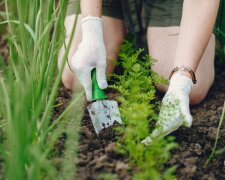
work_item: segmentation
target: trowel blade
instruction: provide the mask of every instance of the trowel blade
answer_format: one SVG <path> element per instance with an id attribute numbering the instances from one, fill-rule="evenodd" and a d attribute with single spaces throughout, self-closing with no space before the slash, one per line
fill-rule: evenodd
<path id="1" fill-rule="evenodd" d="M 96 133 L 98 136 L 98 134 L 101 130 L 110 126 L 113 125 L 114 121 L 116 121 L 121 124 L 122 124 L 122 122 L 119 110 L 117 101 L 109 100 L 98 100 L 98 101 L 91 103 L 87 108 L 92 122 Z"/>

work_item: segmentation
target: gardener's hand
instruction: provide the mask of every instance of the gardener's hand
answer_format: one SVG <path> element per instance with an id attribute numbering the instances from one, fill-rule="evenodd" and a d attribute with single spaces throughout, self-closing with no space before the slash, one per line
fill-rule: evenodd
<path id="1" fill-rule="evenodd" d="M 92 101 L 92 86 L 91 73 L 92 69 L 96 68 L 96 72 L 97 80 L 98 84 L 101 89 L 105 89 L 108 85 L 107 84 L 105 71 L 106 67 L 106 52 L 104 43 L 103 38 L 102 26 L 102 22 L 101 18 L 90 16 L 85 17 L 87 18 L 82 19 L 82 41 L 79 45 L 77 50 L 72 59 L 72 66 L 80 82 L 84 87 L 88 101 Z"/>
<path id="2" fill-rule="evenodd" d="M 155 139 L 163 137 L 178 129 L 180 126 L 184 126 L 189 127 L 192 125 L 192 117 L 190 113 L 189 106 L 189 95 L 192 85 L 193 85 L 192 80 L 182 75 L 176 74 L 171 78 L 170 85 L 168 91 L 164 97 L 162 102 L 162 106 L 156 126 L 158 126 L 156 128 L 151 135 L 151 136 L 142 141 L 143 144 L 147 145 L 151 144 L 152 140 Z"/>

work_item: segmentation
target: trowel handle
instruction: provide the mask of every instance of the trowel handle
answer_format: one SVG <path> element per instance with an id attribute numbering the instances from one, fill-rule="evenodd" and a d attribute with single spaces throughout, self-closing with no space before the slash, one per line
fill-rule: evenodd
<path id="1" fill-rule="evenodd" d="M 97 82 L 96 75 L 96 69 L 94 69 L 91 71 L 92 83 L 92 101 L 94 101 L 108 98 L 105 94 L 103 90 L 99 88 L 99 86 Z"/>

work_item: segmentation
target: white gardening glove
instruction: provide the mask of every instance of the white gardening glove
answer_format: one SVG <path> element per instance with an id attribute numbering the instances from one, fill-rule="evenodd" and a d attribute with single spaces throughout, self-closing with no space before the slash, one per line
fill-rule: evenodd
<path id="1" fill-rule="evenodd" d="M 83 86 L 85 90 L 88 102 L 92 100 L 92 87 L 91 72 L 95 67 L 96 69 L 96 76 L 98 84 L 101 89 L 105 89 L 108 85 L 107 84 L 105 71 L 106 67 L 106 51 L 103 39 L 102 20 L 101 18 L 97 17 L 88 16 L 82 19 L 82 42 L 78 45 L 78 49 L 77 50 L 72 58 L 72 64 L 71 62 L 72 67 L 78 78 L 80 82 Z"/>
<path id="2" fill-rule="evenodd" d="M 191 127 L 192 123 L 192 117 L 190 113 L 189 104 L 189 96 L 193 83 L 191 79 L 185 76 L 178 74 L 176 74 L 171 77 L 169 88 L 167 92 L 162 101 L 162 105 L 158 120 L 156 124 L 156 129 L 154 130 L 153 131 L 151 135 L 142 141 L 142 143 L 146 145 L 150 145 L 153 139 L 160 138 L 165 136 L 178 129 L 180 126 Z"/>

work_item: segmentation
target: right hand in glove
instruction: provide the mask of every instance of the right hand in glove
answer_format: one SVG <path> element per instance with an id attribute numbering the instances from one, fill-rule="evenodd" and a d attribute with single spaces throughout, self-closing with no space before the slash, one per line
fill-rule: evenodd
<path id="1" fill-rule="evenodd" d="M 106 67 L 106 51 L 103 39 L 102 24 L 102 20 L 98 17 L 88 16 L 82 19 L 82 41 L 78 46 L 78 48 L 76 52 L 72 58 L 72 64 L 71 62 L 72 67 L 78 78 L 80 82 L 83 86 L 84 87 L 88 102 L 92 100 L 92 87 L 91 72 L 95 67 L 96 69 L 96 76 L 98 84 L 101 89 L 105 89 L 108 85 L 107 84 L 105 71 Z"/>
<path id="2" fill-rule="evenodd" d="M 151 135 L 142 141 L 142 143 L 146 145 L 150 145 L 152 143 L 153 139 L 163 137 L 178 129 L 181 126 L 190 127 L 192 124 L 192 117 L 190 113 L 189 104 L 189 94 L 191 90 L 193 84 L 191 79 L 184 76 L 183 75 L 175 74 L 173 76 L 170 81 L 170 85 L 168 91 L 164 97 L 162 102 L 162 106 L 157 124 L 157 128 L 153 131 Z"/>

